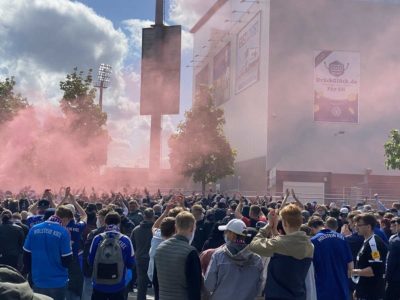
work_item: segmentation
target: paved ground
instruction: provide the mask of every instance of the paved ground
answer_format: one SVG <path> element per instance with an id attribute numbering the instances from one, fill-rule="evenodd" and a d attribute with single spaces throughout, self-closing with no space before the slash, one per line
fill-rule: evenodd
<path id="1" fill-rule="evenodd" d="M 154 300 L 153 291 L 152 289 L 149 289 L 147 295 L 147 300 Z M 136 289 L 134 293 L 130 293 L 129 296 L 129 298 L 127 299 L 132 300 L 136 300 L 137 298 L 136 299 L 136 294 L 137 290 Z"/>

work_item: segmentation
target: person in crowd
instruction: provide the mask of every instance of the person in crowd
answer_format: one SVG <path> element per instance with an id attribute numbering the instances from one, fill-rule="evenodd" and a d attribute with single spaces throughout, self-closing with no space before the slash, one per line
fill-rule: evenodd
<path id="1" fill-rule="evenodd" d="M 244 197 L 241 196 L 239 201 L 239 205 L 237 207 L 235 211 L 235 218 L 240 219 L 245 223 L 247 227 L 251 227 L 255 228 L 258 221 L 266 221 L 265 217 L 262 213 L 260 206 L 256 205 L 252 205 L 250 208 L 249 213 L 249 218 L 243 216 L 242 212 L 244 201 Z"/>
<path id="2" fill-rule="evenodd" d="M 325 222 L 326 226 L 326 229 L 328 229 L 332 231 L 337 231 L 339 227 L 338 224 L 338 220 L 336 218 L 332 217 L 328 217 Z"/>
<path id="3" fill-rule="evenodd" d="M 28 211 L 22 211 L 20 212 L 21 218 L 21 220 L 22 224 L 23 224 L 28 227 L 29 230 L 28 217 Z"/>
<path id="4" fill-rule="evenodd" d="M 305 300 L 307 296 L 305 281 L 310 268 L 313 256 L 313 245 L 304 231 L 300 231 L 303 219 L 300 208 L 294 204 L 290 204 L 282 209 L 280 213 L 282 220 L 282 225 L 287 235 L 278 235 L 277 228 L 279 219 L 276 211 L 272 210 L 268 217 L 269 223 L 263 228 L 258 233 L 249 246 L 251 251 L 265 257 L 271 257 L 268 267 L 267 277 L 265 291 L 265 299 L 290 299 Z"/>
<path id="5" fill-rule="evenodd" d="M 309 220 L 308 225 L 311 229 L 313 234 L 311 241 L 314 246 L 314 252 L 313 261 L 315 272 L 317 295 L 317 300 L 335 300 L 350 299 L 348 279 L 354 266 L 351 251 L 348 244 L 343 235 L 336 232 L 337 224 L 336 219 L 329 217 L 326 222 L 326 228 L 323 221 L 320 217 L 314 217 Z M 331 223 L 328 227 L 328 222 Z"/>
<path id="6" fill-rule="evenodd" d="M 147 287 L 150 282 L 147 273 L 150 259 L 149 255 L 149 251 L 151 246 L 152 235 L 152 227 L 154 223 L 154 212 L 152 208 L 148 208 L 143 212 L 144 220 L 133 230 L 130 238 L 132 242 L 135 253 L 136 262 L 137 282 L 138 293 L 137 296 L 137 300 L 146 300 Z"/>
<path id="7" fill-rule="evenodd" d="M 151 243 L 151 247 L 149 253 L 150 260 L 147 274 L 149 279 L 153 283 L 155 300 L 159 300 L 159 288 L 157 278 L 155 278 L 154 272 L 155 268 L 154 263 L 154 259 L 157 249 L 161 242 L 167 240 L 172 237 L 175 233 L 175 217 L 166 217 L 161 221 L 160 226 L 160 231 L 161 235 L 160 238 L 153 236 Z"/>
<path id="8" fill-rule="evenodd" d="M 389 240 L 392 235 L 391 229 L 390 228 L 391 226 L 390 219 L 384 216 L 380 221 L 380 228 L 384 233 L 385 234 L 387 239 Z"/>
<path id="9" fill-rule="evenodd" d="M 12 213 L 12 217 L 11 222 L 12 220 L 13 224 L 17 225 L 22 228 L 22 229 L 24 233 L 24 238 L 28 235 L 29 229 L 30 228 L 26 225 L 22 223 L 22 220 L 21 213 L 16 212 L 18 213 Z"/>
<path id="10" fill-rule="evenodd" d="M 262 280 L 263 264 L 260 256 L 251 252 L 247 247 L 246 242 L 246 226 L 244 222 L 238 219 L 234 219 L 224 226 L 219 226 L 219 230 L 224 232 L 226 244 L 214 252 L 212 256 L 211 261 L 205 276 L 204 283 L 206 288 L 211 294 L 211 299 L 222 300 L 227 299 L 254 299 L 258 295 Z"/>
<path id="11" fill-rule="evenodd" d="M 130 238 L 120 233 L 119 227 L 121 220 L 120 215 L 116 212 L 109 212 L 105 218 L 105 231 L 94 238 L 91 245 L 88 258 L 89 264 L 93 269 L 93 287 L 92 300 L 126 300 L 126 293 L 125 289 L 126 283 L 125 277 L 128 269 L 132 267 L 135 262 L 134 255 L 134 250 Z"/>
<path id="12" fill-rule="evenodd" d="M 374 230 L 377 225 L 376 217 L 370 213 L 363 213 L 354 218 L 358 232 L 358 233 L 364 237 L 364 243 L 357 256 L 355 267 L 352 272 L 352 278 L 356 285 L 355 294 L 356 299 L 376 300 L 383 299 L 385 294 L 385 268 L 387 252 L 387 246 L 378 235 L 374 234 Z"/>
<path id="13" fill-rule="evenodd" d="M 199 253 L 201 252 L 205 242 L 207 239 L 209 234 L 208 229 L 209 227 L 205 226 L 204 211 L 203 207 L 200 205 L 196 205 L 192 206 L 191 211 L 196 220 L 196 229 L 194 237 L 192 244 L 197 250 Z"/>
<path id="14" fill-rule="evenodd" d="M 87 217 L 87 223 L 82 236 L 83 240 L 86 241 L 87 237 L 91 231 L 97 229 L 96 222 L 97 224 L 97 219 L 96 212 L 95 210 L 91 210 L 85 209 L 85 210 Z"/>
<path id="15" fill-rule="evenodd" d="M 143 215 L 139 208 L 139 205 L 137 201 L 135 200 L 130 200 L 128 204 L 129 213 L 128 213 L 127 217 L 134 225 L 134 227 L 138 226 L 143 220 Z"/>
<path id="16" fill-rule="evenodd" d="M 341 230 L 341 234 L 345 236 L 345 240 L 346 240 L 350 248 L 352 255 L 354 266 L 356 263 L 357 255 L 361 248 L 364 242 L 363 236 L 359 235 L 355 224 L 354 217 L 361 213 L 358 211 L 353 211 L 348 214 L 347 221 L 349 223 L 344 223 Z M 351 278 L 349 280 L 348 278 L 350 293 L 351 298 L 355 289 L 355 284 Z"/>
<path id="17" fill-rule="evenodd" d="M 12 219 L 12 214 L 10 210 L 4 210 L 1 214 L 0 237 L 0 264 L 8 265 L 16 269 L 21 269 L 21 266 L 19 264 L 22 253 L 22 247 L 23 249 L 25 235 L 22 228 L 20 226 L 13 224 Z"/>
<path id="18" fill-rule="evenodd" d="M 73 217 L 72 212 L 64 206 L 59 206 L 54 214 L 46 221 L 33 226 L 29 232 L 23 248 L 24 252 L 24 266 L 31 275 L 35 292 L 46 295 L 56 300 L 65 300 L 68 277 L 68 268 L 72 260 L 72 252 L 70 235 L 66 227 L 69 222 Z"/>
<path id="19" fill-rule="evenodd" d="M 27 225 L 31 228 L 35 225 L 40 223 L 44 221 L 43 218 L 44 215 L 46 210 L 51 207 L 50 206 L 50 202 L 46 199 L 42 199 L 38 201 L 29 209 L 29 211 L 32 215 L 27 218 Z"/>
<path id="20" fill-rule="evenodd" d="M 322 205 L 318 205 L 316 206 L 316 210 L 315 214 L 316 213 L 325 221 L 328 216 L 328 208 L 327 210 L 326 206 Z"/>
<path id="21" fill-rule="evenodd" d="M 151 241 L 150 256 L 148 271 L 148 274 L 151 281 L 153 281 L 154 265 L 154 260 L 155 252 L 158 247 L 162 241 L 166 239 L 167 236 L 162 236 L 161 225 L 164 219 L 168 217 L 173 218 L 175 225 L 175 218 L 180 212 L 184 211 L 182 207 L 173 207 L 176 205 L 176 201 L 173 199 L 166 204 L 165 209 L 161 215 L 154 223 L 152 229 L 153 236 Z"/>
<path id="22" fill-rule="evenodd" d="M 190 245 L 194 236 L 195 230 L 195 219 L 193 215 L 187 211 L 183 211 L 177 215 L 175 220 L 176 230 L 175 236 L 161 243 L 156 251 L 155 260 L 155 272 L 159 286 L 159 295 L 161 300 L 201 300 L 201 294 L 202 276 L 200 263 L 196 248 Z M 173 271 L 173 276 L 170 275 Z"/>
<path id="23" fill-rule="evenodd" d="M 92 243 L 94 238 L 98 235 L 104 232 L 106 227 L 105 222 L 105 218 L 108 213 L 113 210 L 110 208 L 103 208 L 98 212 L 97 217 L 96 224 L 97 228 L 89 233 L 87 238 L 84 244 L 84 248 L 82 257 L 83 261 L 83 266 L 84 282 L 82 295 L 82 299 L 90 299 L 93 291 L 92 282 L 92 276 L 93 268 L 89 264 L 88 260 L 90 249 Z"/>
<path id="24" fill-rule="evenodd" d="M 83 259 L 82 255 L 83 253 L 83 233 L 85 229 L 87 220 L 87 214 L 71 193 L 70 187 L 66 187 L 65 196 L 58 206 L 65 205 L 71 212 L 73 216 L 75 216 L 77 211 L 81 221 L 76 221 L 74 217 L 68 223 L 66 227 L 70 234 L 71 238 L 71 243 L 73 254 L 73 258 L 69 268 L 69 277 L 67 293 L 66 300 L 80 300 L 82 294 L 83 286 L 83 275 L 81 266 Z"/>
<path id="25" fill-rule="evenodd" d="M 387 259 L 387 265 L 386 276 L 387 286 L 385 294 L 385 300 L 396 300 L 400 299 L 400 218 L 397 217 L 392 220 L 392 222 L 395 222 L 396 230 L 395 234 L 390 238 L 389 243 L 389 251 Z"/>

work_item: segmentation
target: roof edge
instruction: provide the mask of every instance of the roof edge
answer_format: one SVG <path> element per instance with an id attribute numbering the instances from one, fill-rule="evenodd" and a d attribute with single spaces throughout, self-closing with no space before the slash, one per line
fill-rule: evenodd
<path id="1" fill-rule="evenodd" d="M 200 19 L 192 28 L 190 31 L 190 33 L 196 33 L 218 10 L 220 8 L 227 2 L 230 0 L 217 0 L 214 4 Z"/>

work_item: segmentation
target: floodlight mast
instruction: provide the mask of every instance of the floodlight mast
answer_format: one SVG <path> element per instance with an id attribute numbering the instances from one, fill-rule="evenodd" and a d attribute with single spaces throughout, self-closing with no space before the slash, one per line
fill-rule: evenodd
<path id="1" fill-rule="evenodd" d="M 95 87 L 99 88 L 99 105 L 101 110 L 102 110 L 103 104 L 103 89 L 109 88 L 108 87 L 108 85 L 110 81 L 112 67 L 109 65 L 105 64 L 101 64 L 98 71 L 98 79 L 96 84 Z"/>

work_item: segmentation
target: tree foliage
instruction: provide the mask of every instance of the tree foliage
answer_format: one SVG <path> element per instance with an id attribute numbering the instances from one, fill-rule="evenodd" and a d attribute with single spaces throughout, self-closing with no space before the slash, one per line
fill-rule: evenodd
<path id="1" fill-rule="evenodd" d="M 385 164 L 388 169 L 400 169 L 400 135 L 399 130 L 395 129 L 390 132 L 389 138 L 385 144 L 384 146 L 386 159 Z"/>
<path id="2" fill-rule="evenodd" d="M 211 182 L 215 183 L 217 180 L 234 174 L 234 164 L 236 153 L 231 147 L 227 139 L 224 134 L 223 127 L 225 123 L 224 114 L 223 110 L 216 107 L 211 96 L 209 95 L 207 101 L 196 101 L 191 109 L 185 113 L 185 120 L 178 125 L 177 133 L 173 134 L 169 139 L 170 153 L 169 157 L 172 169 L 187 177 L 192 177 L 194 182 L 201 182 L 204 193 L 205 184 Z"/>
<path id="3" fill-rule="evenodd" d="M 96 151 L 92 153 L 91 158 L 93 166 L 98 166 L 106 163 L 109 138 L 108 132 L 105 127 L 107 120 L 107 114 L 101 110 L 100 106 L 95 102 L 96 96 L 96 89 L 92 87 L 92 70 L 90 69 L 85 76 L 83 71 L 79 71 L 75 67 L 73 72 L 66 75 L 66 80 L 60 82 L 60 87 L 64 94 L 60 103 L 62 111 L 66 117 L 71 135 L 77 139 L 84 145 L 88 145 L 95 141 L 97 146 Z"/>
<path id="4" fill-rule="evenodd" d="M 24 98 L 19 94 L 15 94 L 14 87 L 16 83 L 13 76 L 12 78 L 7 78 L 3 81 L 0 81 L 0 124 L 2 124 L 13 119 L 17 115 L 20 110 L 28 107 L 29 105 L 26 98 Z"/>
<path id="5" fill-rule="evenodd" d="M 66 80 L 60 82 L 60 89 L 65 92 L 61 101 L 61 107 L 64 114 L 73 120 L 70 124 L 70 129 L 75 132 L 76 132 L 85 139 L 105 133 L 104 127 L 107 120 L 107 114 L 102 111 L 99 105 L 95 103 L 96 93 L 96 89 L 92 87 L 92 70 L 90 69 L 85 77 L 83 72 L 74 67 L 74 71 L 66 76 Z"/>

